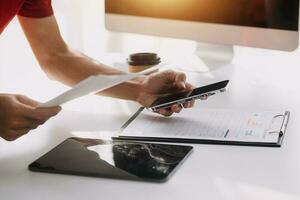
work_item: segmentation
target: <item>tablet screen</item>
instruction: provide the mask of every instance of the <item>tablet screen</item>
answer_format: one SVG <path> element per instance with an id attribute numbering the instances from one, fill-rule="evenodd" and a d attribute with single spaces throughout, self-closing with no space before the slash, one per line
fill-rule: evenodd
<path id="1" fill-rule="evenodd" d="M 121 141 L 109 141 L 93 139 L 71 138 L 66 140 L 62 143 L 30 165 L 29 169 L 33 171 L 79 175 L 111 178 L 137 180 L 142 180 L 165 181 L 192 150 L 192 147 L 149 143 L 145 143 Z"/>

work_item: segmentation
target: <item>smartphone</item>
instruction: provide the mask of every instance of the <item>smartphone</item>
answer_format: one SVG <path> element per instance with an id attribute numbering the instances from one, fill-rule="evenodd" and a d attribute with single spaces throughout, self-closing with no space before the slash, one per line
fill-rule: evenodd
<path id="1" fill-rule="evenodd" d="M 177 104 L 181 105 L 187 102 L 194 100 L 200 99 L 204 97 L 208 97 L 216 94 L 225 92 L 229 83 L 229 80 L 225 80 L 220 82 L 205 86 L 197 88 L 189 92 L 185 92 L 177 93 L 160 97 L 148 108 L 152 110 L 152 111 L 156 111 L 163 108 L 170 108 L 172 105 Z"/>

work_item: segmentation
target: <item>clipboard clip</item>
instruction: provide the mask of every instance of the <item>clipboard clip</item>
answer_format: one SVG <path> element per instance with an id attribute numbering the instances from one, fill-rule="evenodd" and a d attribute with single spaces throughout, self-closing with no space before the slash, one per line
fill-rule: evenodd
<path id="1" fill-rule="evenodd" d="M 280 114 L 273 117 L 268 133 L 271 134 L 279 134 L 279 137 L 282 137 L 284 134 L 286 130 L 287 126 L 289 120 L 290 112 L 286 111 L 284 114 Z M 278 121 L 279 120 L 281 121 Z"/>

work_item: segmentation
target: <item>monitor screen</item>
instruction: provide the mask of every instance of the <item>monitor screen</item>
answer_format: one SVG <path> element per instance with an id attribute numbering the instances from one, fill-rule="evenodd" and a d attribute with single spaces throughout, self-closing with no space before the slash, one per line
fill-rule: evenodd
<path id="1" fill-rule="evenodd" d="M 161 0 L 157 1 L 153 0 L 106 0 L 106 13 L 145 17 L 187 21 L 220 24 L 265 28 L 285 30 L 294 31 L 298 31 L 299 4 L 299 0 Z"/>

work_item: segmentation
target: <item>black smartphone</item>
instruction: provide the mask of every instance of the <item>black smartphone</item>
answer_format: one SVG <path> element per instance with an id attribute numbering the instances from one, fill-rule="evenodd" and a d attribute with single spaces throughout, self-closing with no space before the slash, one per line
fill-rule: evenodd
<path id="1" fill-rule="evenodd" d="M 185 92 L 177 93 L 160 97 L 148 108 L 152 110 L 152 111 L 156 111 L 163 108 L 169 108 L 173 105 L 175 104 L 179 104 L 181 105 L 187 102 L 194 100 L 200 99 L 204 97 L 208 97 L 216 94 L 219 93 L 225 92 L 229 83 L 229 80 L 225 80 L 220 82 L 205 86 L 197 88 L 189 92 Z"/>

